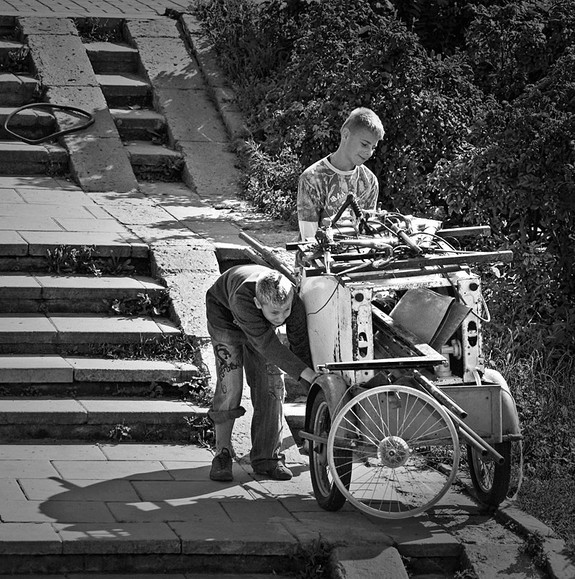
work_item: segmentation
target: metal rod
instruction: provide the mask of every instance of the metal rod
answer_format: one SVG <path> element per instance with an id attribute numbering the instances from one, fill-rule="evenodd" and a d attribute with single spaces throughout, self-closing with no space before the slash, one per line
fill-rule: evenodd
<path id="1" fill-rule="evenodd" d="M 416 380 L 427 392 L 460 417 L 460 418 L 465 419 L 469 414 L 434 384 L 417 370 L 413 370 L 413 375 Z"/>
<path id="2" fill-rule="evenodd" d="M 268 249 L 255 239 L 244 232 L 240 232 L 239 237 L 245 241 L 273 268 L 279 271 L 284 275 L 295 285 L 298 283 L 292 271 Z"/>

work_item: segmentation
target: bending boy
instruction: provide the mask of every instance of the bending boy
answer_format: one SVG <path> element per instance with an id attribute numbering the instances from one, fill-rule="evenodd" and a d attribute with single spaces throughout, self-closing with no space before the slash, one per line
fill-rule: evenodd
<path id="1" fill-rule="evenodd" d="M 353 110 L 343 124 L 340 131 L 340 142 L 337 150 L 332 154 L 318 161 L 307 168 L 300 177 L 298 185 L 297 206 L 298 219 L 301 239 L 313 238 L 323 218 L 333 216 L 343 204 L 350 193 L 354 195 L 360 208 L 364 210 L 375 210 L 377 204 L 379 189 L 377 178 L 364 164 L 373 154 L 378 143 L 384 137 L 384 130 L 381 120 L 371 109 L 361 107 Z"/>
<path id="2" fill-rule="evenodd" d="M 240 405 L 242 395 L 244 370 L 251 394 L 254 410 L 251 428 L 252 447 L 250 453 L 251 464 L 254 472 L 279 480 L 290 480 L 293 473 L 284 465 L 284 457 L 280 453 L 283 424 L 283 404 L 285 393 L 283 376 L 277 367 L 297 379 L 312 383 L 317 374 L 312 368 L 305 309 L 290 281 L 276 270 L 257 265 L 240 265 L 225 271 L 206 293 L 206 308 L 208 328 L 215 354 L 217 377 L 213 403 L 208 415 L 215 423 L 216 455 L 212 462 L 210 479 L 220 481 L 232 481 L 232 451 L 231 436 L 235 420 L 246 412 Z M 276 334 L 277 328 L 285 323 L 290 347 L 284 346 Z"/>

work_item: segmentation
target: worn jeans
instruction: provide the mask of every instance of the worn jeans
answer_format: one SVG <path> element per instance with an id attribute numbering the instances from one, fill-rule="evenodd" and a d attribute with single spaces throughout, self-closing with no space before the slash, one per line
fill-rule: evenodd
<path id="1" fill-rule="evenodd" d="M 249 387 L 254 411 L 251 427 L 251 443 L 250 460 L 253 470 L 263 471 L 274 468 L 278 461 L 283 461 L 283 457 L 280 453 L 283 427 L 283 404 L 285 396 L 284 376 L 280 369 L 269 363 L 255 350 L 250 345 L 240 331 L 216 329 L 207 321 L 214 351 L 216 368 L 216 386 L 212 406 L 208 414 L 216 425 L 233 421 L 245 412 L 241 405 L 244 372 Z M 221 450 L 220 445 L 216 437 L 217 451 Z"/>

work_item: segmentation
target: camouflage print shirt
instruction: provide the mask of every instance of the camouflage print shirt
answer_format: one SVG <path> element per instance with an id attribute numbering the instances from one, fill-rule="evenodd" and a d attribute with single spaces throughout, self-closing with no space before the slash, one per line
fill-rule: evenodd
<path id="1" fill-rule="evenodd" d="M 379 189 L 377 178 L 370 169 L 363 165 L 357 166 L 352 171 L 340 171 L 329 162 L 329 157 L 325 157 L 308 167 L 300 177 L 298 186 L 297 205 L 298 221 L 321 223 L 322 218 L 334 215 L 345 201 L 349 193 L 354 194 L 360 208 L 367 210 L 375 210 L 377 202 Z M 348 217 L 346 212 L 344 219 Z"/>

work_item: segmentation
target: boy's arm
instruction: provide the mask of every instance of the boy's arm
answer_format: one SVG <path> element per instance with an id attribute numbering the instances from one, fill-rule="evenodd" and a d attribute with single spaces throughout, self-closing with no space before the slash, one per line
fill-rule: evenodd
<path id="1" fill-rule="evenodd" d="M 301 240 L 305 240 L 309 238 L 314 238 L 319 225 L 319 217 L 321 210 L 321 196 L 319 191 L 313 186 L 309 177 L 305 173 L 300 176 L 298 184 L 297 205 L 298 222 Z"/>
<path id="2" fill-rule="evenodd" d="M 230 307 L 237 325 L 242 331 L 253 348 L 271 363 L 277 366 L 295 379 L 299 379 L 302 373 L 311 362 L 310 355 L 307 360 L 300 358 L 298 354 L 305 350 L 298 348 L 297 353 L 281 342 L 272 326 L 267 322 L 259 309 L 257 309 L 253 301 L 253 294 L 245 293 L 237 293 L 230 302 Z"/>
<path id="3" fill-rule="evenodd" d="M 299 296 L 295 295 L 293 299 L 292 309 L 290 315 L 286 321 L 286 332 L 291 351 L 310 368 L 313 368 L 313 364 L 309 342 L 309 338 L 307 326 L 307 317 L 303 303 Z"/>

